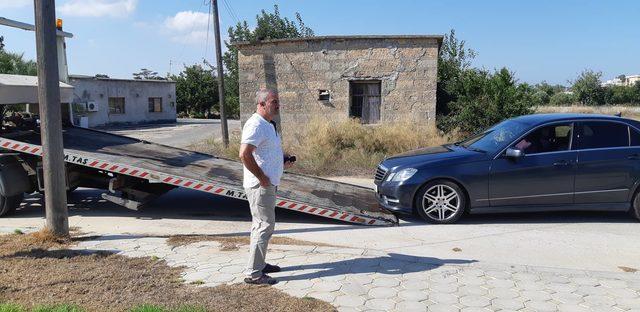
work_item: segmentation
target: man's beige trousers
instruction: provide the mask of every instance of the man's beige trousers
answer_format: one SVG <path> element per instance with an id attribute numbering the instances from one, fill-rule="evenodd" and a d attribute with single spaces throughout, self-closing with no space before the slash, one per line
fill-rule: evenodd
<path id="1" fill-rule="evenodd" d="M 276 186 L 271 185 L 265 188 L 258 185 L 251 188 L 244 188 L 249 202 L 252 219 L 252 224 L 250 242 L 250 253 L 247 267 L 245 274 L 253 278 L 261 277 L 262 271 L 266 264 L 266 256 L 268 243 L 273 233 L 275 224 Z"/>

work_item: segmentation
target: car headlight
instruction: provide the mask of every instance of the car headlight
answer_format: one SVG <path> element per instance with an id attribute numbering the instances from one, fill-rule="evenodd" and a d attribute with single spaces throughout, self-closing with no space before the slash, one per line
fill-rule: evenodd
<path id="1" fill-rule="evenodd" d="M 392 173 L 388 176 L 386 180 L 389 181 L 400 182 L 405 181 L 412 177 L 417 171 L 417 169 L 413 168 L 406 168 L 394 173 Z"/>

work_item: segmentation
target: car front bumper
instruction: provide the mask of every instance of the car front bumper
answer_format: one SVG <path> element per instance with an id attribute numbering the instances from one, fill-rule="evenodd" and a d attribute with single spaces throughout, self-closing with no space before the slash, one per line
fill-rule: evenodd
<path id="1" fill-rule="evenodd" d="M 396 213 L 407 214 L 412 214 L 414 210 L 413 207 L 414 196 L 419 185 L 383 182 L 379 185 L 376 185 L 376 195 L 379 205 L 386 210 Z"/>

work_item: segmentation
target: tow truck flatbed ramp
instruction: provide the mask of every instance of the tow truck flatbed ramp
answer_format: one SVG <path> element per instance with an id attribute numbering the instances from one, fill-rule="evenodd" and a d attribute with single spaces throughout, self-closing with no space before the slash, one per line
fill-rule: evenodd
<path id="1" fill-rule="evenodd" d="M 68 127 L 63 130 L 63 136 L 66 162 L 88 167 L 121 175 L 125 175 L 147 180 L 153 183 L 162 183 L 234 198 L 246 199 L 242 185 L 243 170 L 242 163 L 205 154 L 98 131 L 74 127 Z M 299 174 L 285 173 L 277 193 L 277 207 L 344 221 L 353 223 L 369 225 L 394 225 L 398 222 L 396 216 L 379 208 L 374 191 L 367 188 Z M 38 156 L 42 156 L 40 134 L 34 131 L 29 131 L 5 135 L 0 138 L 0 148 Z"/>

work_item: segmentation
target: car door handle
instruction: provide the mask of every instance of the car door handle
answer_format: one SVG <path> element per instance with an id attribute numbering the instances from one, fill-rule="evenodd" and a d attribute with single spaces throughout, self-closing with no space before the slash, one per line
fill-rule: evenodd
<path id="1" fill-rule="evenodd" d="M 633 155 L 629 155 L 627 158 L 627 159 L 632 160 L 640 160 L 640 154 L 631 154 Z"/>
<path id="2" fill-rule="evenodd" d="M 558 161 L 552 164 L 556 167 L 561 167 L 570 166 L 571 164 L 571 162 L 570 161 L 562 160 L 560 161 Z"/>

